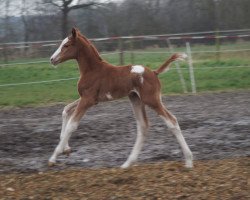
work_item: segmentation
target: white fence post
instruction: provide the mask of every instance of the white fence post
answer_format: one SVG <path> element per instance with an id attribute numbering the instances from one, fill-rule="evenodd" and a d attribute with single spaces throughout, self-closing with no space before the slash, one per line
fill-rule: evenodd
<path id="1" fill-rule="evenodd" d="M 185 80 L 180 67 L 178 62 L 175 62 L 175 64 L 180 80 L 182 87 L 184 93 L 187 93 L 187 88 Z M 170 39 L 166 39 L 168 45 L 171 53 L 173 54 L 174 52 L 173 48 L 171 44 Z"/>
<path id="2" fill-rule="evenodd" d="M 188 57 L 189 69 L 190 79 L 191 81 L 192 93 L 196 93 L 196 86 L 194 72 L 193 68 L 193 64 L 191 50 L 189 42 L 186 42 L 186 46 Z"/>

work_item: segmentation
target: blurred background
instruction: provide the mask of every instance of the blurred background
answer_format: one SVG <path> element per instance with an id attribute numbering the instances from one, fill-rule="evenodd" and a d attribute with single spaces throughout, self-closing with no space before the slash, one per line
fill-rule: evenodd
<path id="1" fill-rule="evenodd" d="M 100 52 L 103 58 L 116 65 L 135 64 L 143 64 L 153 69 L 159 67 L 173 52 L 186 52 L 189 58 L 187 63 L 176 64 L 169 73 L 160 76 L 163 86 L 163 93 L 179 93 L 211 91 L 224 91 L 250 88 L 250 11 L 250 0 L 244 0 L 120 0 L 36 0 L 32 1 L 24 0 L 0 0 L 0 87 L 1 93 L 0 106 L 18 106 L 63 101 L 69 101 L 78 97 L 75 90 L 78 74 L 76 62 L 71 61 L 61 65 L 59 71 L 50 67 L 49 58 L 63 39 L 69 34 L 72 27 L 76 27 L 93 42 Z"/>
<path id="2" fill-rule="evenodd" d="M 250 123 L 250 0 L 0 0 L 0 199 L 137 199 L 224 199 L 233 199 L 242 200 L 249 199 Z M 79 76 L 78 67 L 76 61 L 68 61 L 55 68 L 50 64 L 49 59 L 65 37 L 70 34 L 72 27 L 76 27 L 94 43 L 103 58 L 114 65 L 122 65 L 137 64 L 147 66 L 153 69 L 157 68 L 175 52 L 183 52 L 189 56 L 185 62 L 175 62 L 167 73 L 159 75 L 162 85 L 163 102 L 177 117 L 183 133 L 193 153 L 195 162 L 193 170 L 184 170 L 183 155 L 175 138 L 156 114 L 149 109 L 147 113 L 151 123 L 145 146 L 140 155 L 138 165 L 124 171 L 117 168 L 126 160 L 136 139 L 136 121 L 133 116 L 133 112 L 128 100 L 116 101 L 99 104 L 88 110 L 78 129 L 72 136 L 70 143 L 73 152 L 70 156 L 60 155 L 58 165 L 52 169 L 47 167 L 47 161 L 59 141 L 61 128 L 61 113 L 65 105 L 79 98 L 77 90 L 77 83 Z"/>
<path id="3" fill-rule="evenodd" d="M 1 0 L 1 26 L 0 41 L 3 42 L 39 41 L 63 39 L 69 32 L 72 26 L 76 26 L 89 38 L 118 36 L 164 34 L 209 31 L 222 30 L 232 30 L 249 28 L 250 24 L 250 4 L 248 0 L 152 0 L 56 0 L 36 0 L 32 1 L 24 0 Z"/>

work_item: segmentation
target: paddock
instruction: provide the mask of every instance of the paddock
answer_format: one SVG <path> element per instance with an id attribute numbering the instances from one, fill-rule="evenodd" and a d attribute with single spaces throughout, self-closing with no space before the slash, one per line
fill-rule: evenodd
<path id="1" fill-rule="evenodd" d="M 250 113 L 249 108 L 250 91 L 243 91 L 241 92 L 207 93 L 196 95 L 180 95 L 166 96 L 163 98 L 165 104 L 179 119 L 183 134 L 194 153 L 195 160 L 204 160 L 223 159 L 250 155 L 250 137 L 249 133 L 250 127 Z M 59 164 L 55 169 L 61 169 L 73 167 L 85 168 L 118 167 L 127 157 L 131 149 L 136 136 L 136 126 L 131 106 L 127 99 L 123 99 L 112 102 L 101 103 L 90 109 L 82 120 L 78 130 L 73 134 L 70 144 L 73 149 L 73 153 L 68 157 L 63 155 L 59 156 Z M 4 109 L 0 111 L 0 118 L 2 119 L 0 123 L 1 130 L 0 139 L 0 172 L 31 172 L 44 171 L 48 170 L 46 161 L 58 140 L 61 126 L 61 112 L 64 105 L 62 104 L 48 106 L 24 108 L 18 109 Z M 141 165 L 145 163 L 155 163 L 163 161 L 181 161 L 183 156 L 178 145 L 173 137 L 166 128 L 159 117 L 148 108 L 147 113 L 149 114 L 150 128 L 146 143 L 140 156 L 137 164 Z"/>
<path id="2" fill-rule="evenodd" d="M 193 95 L 183 95 L 165 96 L 163 99 L 167 106 L 178 118 L 184 135 L 194 154 L 194 169 L 190 170 L 185 169 L 182 162 L 182 154 L 173 136 L 167 132 L 166 128 L 160 119 L 151 111 L 147 109 L 151 126 L 147 140 L 136 166 L 123 170 L 118 168 L 129 154 L 135 138 L 136 123 L 133 119 L 133 114 L 128 100 L 124 99 L 112 102 L 103 103 L 94 107 L 88 111 L 81 123 L 78 130 L 74 133 L 70 143 L 73 148 L 73 152 L 69 157 L 60 155 L 58 165 L 52 169 L 47 167 L 47 160 L 55 145 L 58 141 L 61 124 L 61 111 L 64 105 L 58 104 L 49 106 L 14 109 L 4 109 L 0 111 L 1 122 L 0 147 L 0 196 L 8 197 L 35 199 L 43 198 L 52 199 L 58 196 L 73 199 L 126 199 L 130 197 L 136 199 L 163 199 L 167 198 L 176 199 L 191 199 L 195 197 L 212 199 L 218 197 L 219 190 L 221 197 L 244 199 L 249 195 L 247 188 L 247 174 L 249 174 L 250 137 L 249 133 L 250 127 L 250 113 L 249 108 L 250 91 L 239 91 L 238 92 L 208 93 Z"/>
<path id="3" fill-rule="evenodd" d="M 163 84 L 164 102 L 168 109 L 177 117 L 184 136 L 194 155 L 194 167 L 191 171 L 183 168 L 183 156 L 175 138 L 169 132 L 159 117 L 148 108 L 150 128 L 143 150 L 136 165 L 126 170 L 119 168 L 129 154 L 136 137 L 136 125 L 130 103 L 127 98 L 111 102 L 101 103 L 90 109 L 81 121 L 79 128 L 73 135 L 69 143 L 73 150 L 70 156 L 60 155 L 56 166 L 52 169 L 47 167 L 47 161 L 53 149 L 58 142 L 61 125 L 61 113 L 65 105 L 77 97 L 74 92 L 78 74 L 75 68 L 75 63 L 70 62 L 53 70 L 47 63 L 22 63 L 22 67 L 11 64 L 4 64 L 1 68 L 1 75 L 0 146 L 0 199 L 57 199 L 58 197 L 68 199 L 209 199 L 219 199 L 246 199 L 249 195 L 247 189 L 249 169 L 250 141 L 249 133 L 250 127 L 250 112 L 248 108 L 250 102 L 248 57 L 235 50 L 233 55 L 242 58 L 235 63 L 231 57 L 220 57 L 224 62 L 207 63 L 201 68 L 194 68 L 198 94 L 190 93 L 175 95 L 183 92 L 176 70 L 172 70 L 165 76 L 160 77 Z M 143 55 L 138 63 L 149 62 L 149 66 L 159 66 L 159 60 L 167 59 L 165 55 L 154 60 L 152 55 L 148 56 Z M 182 68 L 185 80 L 189 80 L 187 64 L 183 64 Z M 195 56 L 195 65 L 201 65 Z"/>
<path id="4" fill-rule="evenodd" d="M 1 130 L 0 139 L 0 197 L 35 199 L 43 198 L 55 199 L 59 196 L 68 199 L 126 199 L 164 199 L 169 198 L 173 199 L 216 198 L 220 195 L 224 198 L 246 199 L 249 195 L 247 188 L 247 178 L 249 174 L 250 138 L 249 132 L 250 128 L 250 113 L 249 108 L 250 91 L 211 93 L 206 93 L 195 95 L 178 95 L 164 96 L 163 100 L 167 106 L 178 118 L 184 135 L 194 154 L 194 167 L 191 171 L 184 168 L 180 149 L 173 136 L 167 132 L 166 128 L 160 119 L 153 112 L 148 109 L 150 124 L 149 134 L 142 152 L 139 157 L 137 165 L 125 170 L 118 168 L 129 154 L 136 136 L 136 125 L 129 101 L 125 99 L 112 102 L 102 103 L 89 110 L 81 122 L 78 130 L 74 133 L 70 143 L 73 148 L 73 153 L 69 156 L 59 156 L 58 165 L 51 169 L 47 167 L 47 161 L 51 152 L 58 141 L 61 125 L 61 110 L 65 104 L 58 104 L 49 106 L 14 109 L 1 109 L 0 114 L 0 126 Z"/>

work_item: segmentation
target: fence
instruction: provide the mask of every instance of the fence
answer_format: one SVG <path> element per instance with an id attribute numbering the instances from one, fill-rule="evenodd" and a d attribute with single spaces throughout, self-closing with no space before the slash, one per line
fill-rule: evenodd
<path id="1" fill-rule="evenodd" d="M 163 62 L 169 54 L 176 52 L 186 52 L 188 55 L 188 70 L 189 78 L 186 74 L 187 68 L 184 68 L 177 63 L 175 65 L 183 92 L 185 93 L 191 90 L 191 92 L 196 93 L 199 82 L 196 81 L 196 72 L 202 70 L 224 70 L 244 68 L 250 68 L 250 32 L 249 28 L 244 30 L 234 30 L 218 32 L 202 32 L 196 33 L 174 34 L 138 36 L 115 37 L 107 38 L 96 38 L 91 40 L 95 45 L 102 52 L 102 56 L 113 59 L 113 63 L 122 65 L 130 63 L 143 64 L 147 65 L 149 63 L 143 63 L 142 57 L 146 58 L 149 57 L 153 59 L 154 56 L 160 59 L 156 62 Z M 38 41 L 34 42 L 5 43 L 0 44 L 0 68 L 6 67 L 27 65 L 34 64 L 48 63 L 49 57 L 59 45 L 60 41 Z M 13 87 L 21 85 L 50 83 L 77 79 L 77 77 L 72 77 L 68 78 L 14 83 L 9 82 L 0 84 L 0 87 Z M 142 61 L 142 63 L 136 63 L 140 61 Z"/>
<path id="2" fill-rule="evenodd" d="M 245 29 L 241 30 L 233 30 L 217 32 L 210 31 L 206 32 L 183 33 L 175 34 L 149 35 L 139 36 L 109 37 L 111 38 L 94 38 L 90 40 L 97 46 L 100 52 L 110 52 L 117 51 L 122 52 L 127 50 L 132 51 L 135 49 L 144 49 L 151 46 L 152 47 L 155 45 L 159 47 L 170 47 L 171 43 L 179 45 L 184 41 L 188 41 L 192 40 L 196 44 L 201 44 L 205 42 L 205 44 L 211 44 L 215 43 L 216 47 L 216 51 L 220 52 L 220 40 L 230 39 L 231 41 L 235 41 L 241 39 L 249 40 L 250 29 Z M 11 63 L 12 60 L 35 58 L 46 58 L 50 56 L 55 49 L 59 44 L 61 40 L 54 40 L 52 41 L 44 41 L 22 42 L 4 43 L 0 43 L 0 64 L 6 64 Z M 120 59 L 120 64 L 124 64 L 122 62 L 122 56 Z"/>

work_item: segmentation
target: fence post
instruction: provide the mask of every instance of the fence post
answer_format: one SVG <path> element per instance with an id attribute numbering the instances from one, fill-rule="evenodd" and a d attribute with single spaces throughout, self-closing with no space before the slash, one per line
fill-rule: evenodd
<path id="1" fill-rule="evenodd" d="M 194 93 L 195 95 L 196 91 L 196 86 L 194 74 L 193 68 L 193 64 L 192 59 L 191 50 L 189 42 L 186 42 L 186 46 L 188 57 L 189 69 L 190 79 L 191 81 L 192 93 Z"/>
<path id="2" fill-rule="evenodd" d="M 124 63 L 124 57 L 123 46 L 123 42 L 121 37 L 119 40 L 119 53 L 120 57 L 119 55 L 120 63 L 120 65 L 123 65 Z"/>
<path id="3" fill-rule="evenodd" d="M 134 64 L 134 49 L 133 38 L 131 38 L 129 42 L 130 42 L 130 59 L 132 64 Z"/>
<path id="4" fill-rule="evenodd" d="M 187 93 L 187 88 L 185 80 L 180 67 L 178 62 L 175 62 L 175 67 L 176 65 L 177 72 L 179 76 L 182 87 L 184 93 Z M 166 40 L 168 45 L 171 53 L 172 55 L 174 52 L 174 51 L 169 38 L 167 39 Z"/>
<path id="5" fill-rule="evenodd" d="M 2 53 L 3 51 L 3 59 L 5 64 L 6 64 L 10 63 L 7 61 L 9 61 L 8 57 L 9 51 L 8 52 L 8 47 L 5 43 L 3 46 Z"/>
<path id="6" fill-rule="evenodd" d="M 220 44 L 219 31 L 216 31 L 216 36 L 215 40 L 216 46 L 216 61 L 219 62 L 220 60 Z"/>

